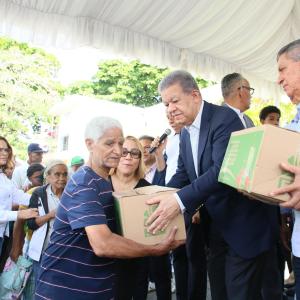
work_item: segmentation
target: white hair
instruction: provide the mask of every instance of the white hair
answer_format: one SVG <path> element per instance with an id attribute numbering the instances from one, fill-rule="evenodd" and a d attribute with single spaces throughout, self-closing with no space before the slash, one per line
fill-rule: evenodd
<path id="1" fill-rule="evenodd" d="M 122 126 L 121 126 L 120 122 L 115 119 L 108 117 L 103 116 L 99 116 L 94 118 L 87 124 L 85 131 L 85 139 L 91 139 L 95 141 L 99 140 L 104 134 L 108 129 L 114 128 L 118 128 L 122 130 Z"/>
<path id="2" fill-rule="evenodd" d="M 44 171 L 44 175 L 45 179 L 48 175 L 50 175 L 51 172 L 54 167 L 58 165 L 64 165 L 68 170 L 66 163 L 64 161 L 55 159 L 50 161 L 46 164 L 46 167 Z"/>

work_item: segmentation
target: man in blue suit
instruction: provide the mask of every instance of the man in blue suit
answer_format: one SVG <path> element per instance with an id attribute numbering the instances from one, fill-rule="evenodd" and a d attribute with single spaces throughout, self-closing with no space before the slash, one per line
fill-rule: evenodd
<path id="1" fill-rule="evenodd" d="M 243 129 L 243 125 L 235 112 L 228 108 L 214 105 L 203 101 L 197 83 L 189 73 L 184 71 L 174 71 L 168 75 L 160 82 L 159 91 L 168 113 L 174 117 L 175 121 L 185 126 L 181 133 L 180 142 L 180 151 L 176 173 L 169 182 L 170 186 L 181 188 L 177 193 L 169 196 L 162 196 L 149 200 L 148 204 L 159 203 L 158 209 L 149 217 L 149 231 L 153 232 L 165 228 L 176 215 L 185 211 L 192 214 L 204 204 L 211 219 L 209 235 L 210 258 L 210 264 L 214 265 L 213 272 L 219 272 L 220 276 L 210 276 L 213 299 L 248 300 L 256 300 L 261 299 L 261 287 L 265 258 L 274 246 L 277 240 L 278 226 L 276 208 L 254 200 L 250 200 L 235 190 L 218 182 L 218 176 L 230 135 L 234 131 Z M 215 294 L 213 289 L 217 289 Z"/>

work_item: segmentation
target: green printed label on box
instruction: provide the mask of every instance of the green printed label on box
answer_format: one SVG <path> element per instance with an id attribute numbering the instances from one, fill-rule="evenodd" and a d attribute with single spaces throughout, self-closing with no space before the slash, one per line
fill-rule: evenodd
<path id="1" fill-rule="evenodd" d="M 292 183 L 294 179 L 294 175 L 292 173 L 282 170 L 281 176 L 279 178 L 277 183 L 277 187 L 280 187 L 288 185 Z M 288 163 L 291 165 L 296 166 L 300 166 L 300 155 L 298 154 L 299 155 L 295 155 L 288 158 Z"/>
<path id="2" fill-rule="evenodd" d="M 161 230 L 153 234 L 149 232 L 148 231 L 146 224 L 147 221 L 150 216 L 155 210 L 158 206 L 158 204 L 153 204 L 155 205 L 148 205 L 146 210 L 144 212 L 144 237 L 149 237 L 154 236 L 161 235 L 165 233 L 165 230 Z"/>
<path id="3" fill-rule="evenodd" d="M 253 175 L 255 166 L 257 161 L 259 152 L 262 144 L 264 132 L 262 131 L 256 131 L 238 135 L 232 135 L 229 142 L 218 178 L 219 182 L 229 185 L 233 187 L 242 189 L 250 191 L 253 179 Z"/>

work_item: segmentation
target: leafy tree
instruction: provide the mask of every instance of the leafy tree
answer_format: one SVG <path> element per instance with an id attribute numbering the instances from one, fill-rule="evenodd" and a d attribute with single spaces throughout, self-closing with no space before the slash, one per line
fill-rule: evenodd
<path id="1" fill-rule="evenodd" d="M 60 66 L 56 58 L 41 49 L 30 47 L 25 43 L 19 43 L 13 40 L 6 38 L 0 38 L 0 53 L 1 57 L 0 68 L 0 134 L 7 138 L 14 148 L 14 150 L 19 157 L 24 158 L 26 153 L 25 149 L 28 142 L 25 138 L 30 131 L 38 133 L 42 123 L 50 123 L 51 119 L 48 113 L 49 109 L 60 97 L 60 95 L 63 91 L 60 85 L 54 79 Z"/>
<path id="2" fill-rule="evenodd" d="M 91 82 L 87 81 L 82 81 L 72 84 L 68 89 L 68 93 L 74 94 L 75 93 L 86 95 L 95 95 L 106 99 L 110 99 L 114 101 L 143 107 L 152 105 L 158 102 L 159 98 L 157 88 L 159 82 L 170 70 L 166 68 L 160 68 L 141 63 L 137 60 L 127 62 L 119 60 L 110 60 L 99 63 L 97 72 Z M 205 87 L 211 83 L 200 78 L 196 78 L 197 81 L 200 87 Z"/>

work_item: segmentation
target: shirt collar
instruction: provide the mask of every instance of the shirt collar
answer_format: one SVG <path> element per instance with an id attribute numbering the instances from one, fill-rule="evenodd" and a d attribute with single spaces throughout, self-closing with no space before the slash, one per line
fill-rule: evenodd
<path id="1" fill-rule="evenodd" d="M 238 109 L 232 106 L 227 103 L 226 104 L 227 106 L 236 112 L 239 116 L 243 117 L 244 115 L 245 114 Z"/>
<path id="2" fill-rule="evenodd" d="M 193 128 L 198 129 L 196 130 L 200 130 L 201 122 L 202 113 L 203 111 L 204 102 L 202 99 L 202 103 L 201 103 L 199 111 L 194 121 L 191 125 L 185 127 L 189 131 Z"/>
<path id="3" fill-rule="evenodd" d="M 148 174 L 152 172 L 156 169 L 156 163 L 154 163 L 148 170 L 146 173 Z"/>

